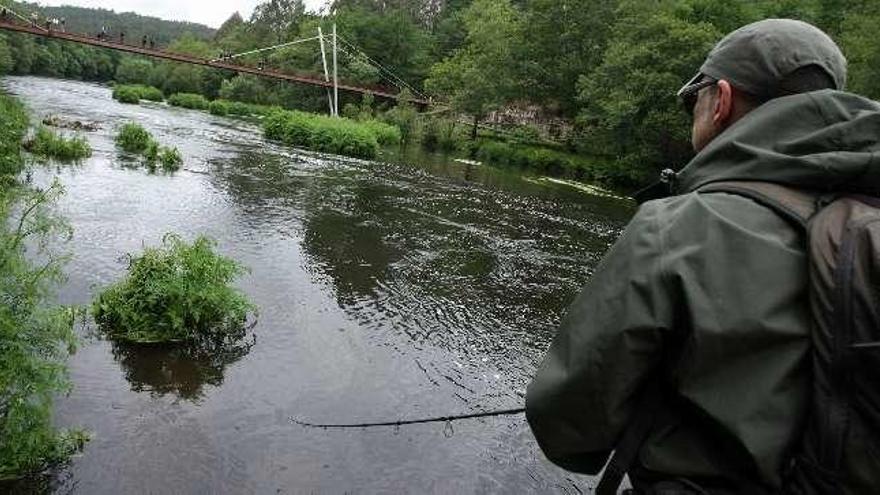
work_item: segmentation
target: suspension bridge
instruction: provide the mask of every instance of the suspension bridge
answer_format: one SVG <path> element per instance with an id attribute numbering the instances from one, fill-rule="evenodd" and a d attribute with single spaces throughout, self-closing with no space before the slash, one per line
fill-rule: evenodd
<path id="1" fill-rule="evenodd" d="M 0 22 L 0 30 L 23 33 L 40 37 L 76 43 L 181 63 L 196 65 L 294 83 L 327 88 L 331 113 L 338 116 L 338 91 L 371 96 L 378 98 L 395 101 L 400 99 L 400 92 L 386 87 L 347 84 L 339 81 L 336 75 L 336 52 L 337 40 L 343 40 L 342 52 L 350 55 L 358 49 L 334 34 L 326 36 L 333 41 L 333 77 L 330 77 L 325 46 L 325 36 L 320 32 L 316 37 L 299 40 L 213 59 L 203 58 L 186 54 L 172 52 L 158 48 L 134 45 L 101 37 L 74 33 L 47 22 L 45 26 L 16 13 L 6 8 Z M 314 41 L 319 42 L 324 63 L 324 77 L 292 73 L 262 66 L 254 66 L 236 62 L 240 57 L 281 48 L 295 44 Z M 364 57 L 382 73 L 389 80 L 399 88 L 407 87 L 413 95 L 407 99 L 422 110 L 434 104 L 431 100 L 407 84 L 390 70 L 361 52 L 360 56 Z"/>

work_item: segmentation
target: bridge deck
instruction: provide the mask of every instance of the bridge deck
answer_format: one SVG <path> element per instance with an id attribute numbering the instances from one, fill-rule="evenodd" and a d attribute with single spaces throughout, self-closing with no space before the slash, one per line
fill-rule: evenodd
<path id="1" fill-rule="evenodd" d="M 141 55 L 167 60 L 248 74 L 280 80 L 333 89 L 333 83 L 320 78 L 303 75 L 292 74 L 270 69 L 260 69 L 256 67 L 235 64 L 222 61 L 214 61 L 189 55 L 135 46 L 74 33 L 66 32 L 13 22 L 8 19 L 0 19 L 0 30 L 4 30 L 25 33 L 43 37 L 67 41 Z M 355 86 L 340 83 L 338 87 L 340 91 L 364 94 L 370 94 L 376 97 L 394 100 L 398 100 L 398 95 L 385 88 Z M 429 101 L 415 98 L 411 101 L 417 105 L 424 107 L 430 105 Z"/>

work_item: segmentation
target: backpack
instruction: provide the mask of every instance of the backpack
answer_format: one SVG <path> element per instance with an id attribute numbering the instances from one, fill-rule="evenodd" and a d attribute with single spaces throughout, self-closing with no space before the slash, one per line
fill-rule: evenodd
<path id="1" fill-rule="evenodd" d="M 791 453 L 784 479 L 783 493 L 792 495 L 859 494 L 872 493 L 880 487 L 880 198 L 855 194 L 828 194 L 803 191 L 767 182 L 725 181 L 710 184 L 699 189 L 699 193 L 723 192 L 747 197 L 773 210 L 805 234 L 809 267 L 809 302 L 812 315 L 810 368 L 813 375 L 806 424 Z M 630 468 L 653 420 L 637 418 L 625 433 L 596 490 L 599 495 L 615 493 L 625 472 Z"/>

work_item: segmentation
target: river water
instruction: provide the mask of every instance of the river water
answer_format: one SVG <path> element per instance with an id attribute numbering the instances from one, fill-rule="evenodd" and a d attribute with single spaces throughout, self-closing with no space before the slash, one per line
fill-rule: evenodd
<path id="1" fill-rule="evenodd" d="M 528 383 L 566 307 L 633 211 L 624 200 L 589 194 L 571 185 L 427 155 L 386 153 L 376 162 L 314 154 L 264 141 L 258 125 L 157 104 L 123 105 L 111 100 L 109 88 L 93 84 L 13 76 L 1 84 L 27 104 L 35 121 L 49 115 L 101 123 L 98 132 L 85 133 L 95 152 L 83 165 L 35 166 L 29 177 L 38 186 L 58 177 L 67 190 L 58 207 L 74 228 L 67 281 L 57 295 L 64 304 L 87 304 L 99 288 L 120 279 L 126 267 L 124 255 L 158 243 L 167 231 L 191 238 L 203 233 L 218 240 L 218 250 L 251 268 L 238 285 L 260 308 L 252 346 L 240 353 L 199 362 L 168 349 L 127 348 L 102 339 L 85 325 L 81 346 L 69 362 L 74 391 L 56 402 L 57 424 L 88 429 L 94 438 L 70 465 L 34 490 L 62 493 L 411 493 L 588 492 L 594 481 L 559 470 L 543 458 L 522 416 L 389 428 L 338 430 L 309 429 L 290 422 L 292 418 L 317 422 L 357 422 L 467 413 L 520 406 Z M 186 167 L 173 175 L 151 174 L 119 155 L 112 141 L 114 128 L 127 120 L 142 124 L 162 143 L 180 148 Z"/>

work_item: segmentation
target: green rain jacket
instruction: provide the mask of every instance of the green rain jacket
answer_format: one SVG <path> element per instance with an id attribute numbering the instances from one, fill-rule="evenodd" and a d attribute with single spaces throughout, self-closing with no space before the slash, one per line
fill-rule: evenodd
<path id="1" fill-rule="evenodd" d="M 568 470 L 591 474 L 599 472 L 637 411 L 646 386 L 663 386 L 663 400 L 647 409 L 655 410 L 655 422 L 630 474 L 636 481 L 684 477 L 710 486 L 727 486 L 733 492 L 746 490 L 744 480 L 769 490 L 780 488 L 787 450 L 793 447 L 805 417 L 809 388 L 810 320 L 807 289 L 807 261 L 804 235 L 772 210 L 745 197 L 726 193 L 700 193 L 697 189 L 716 181 L 737 180 L 769 181 L 804 189 L 880 193 L 880 104 L 849 93 L 828 90 L 779 98 L 760 106 L 719 135 L 676 176 L 676 196 L 644 203 L 570 308 L 526 395 L 526 410 L 529 423 L 546 457 Z"/>

